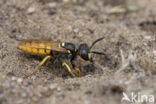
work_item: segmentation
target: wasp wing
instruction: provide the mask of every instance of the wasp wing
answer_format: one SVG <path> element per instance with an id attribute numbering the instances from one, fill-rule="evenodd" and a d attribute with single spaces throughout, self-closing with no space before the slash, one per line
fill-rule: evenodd
<path id="1" fill-rule="evenodd" d="M 69 52 L 67 50 L 61 47 L 60 46 L 61 42 L 54 41 L 42 40 L 25 40 L 18 46 L 18 50 L 19 49 L 31 54 L 32 50 L 35 50 L 46 51 L 44 52 L 48 51 L 48 50 L 53 52 L 54 51 L 55 52 L 67 54 Z M 46 53 L 49 54 L 50 54 L 50 52 Z M 37 55 L 41 55 L 40 54 L 38 51 L 39 54 Z M 47 54 L 45 53 L 44 53 L 45 55 Z"/>

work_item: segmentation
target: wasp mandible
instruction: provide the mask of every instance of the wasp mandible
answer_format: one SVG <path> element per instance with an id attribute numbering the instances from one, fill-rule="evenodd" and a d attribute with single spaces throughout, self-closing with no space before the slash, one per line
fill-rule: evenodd
<path id="1" fill-rule="evenodd" d="M 56 53 L 60 54 L 69 56 L 67 57 L 65 57 L 69 59 L 73 68 L 78 74 L 79 78 L 82 75 L 80 70 L 73 62 L 73 60 L 75 60 L 77 56 L 80 56 L 83 60 L 88 61 L 94 62 L 93 61 L 91 56 L 92 52 L 94 54 L 105 55 L 104 53 L 95 51 L 91 51 L 92 47 L 98 42 L 104 39 L 104 37 L 103 37 L 94 41 L 90 47 L 85 43 L 80 44 L 78 48 L 78 50 L 73 43 L 67 42 L 47 41 L 49 40 L 23 40 L 23 42 L 22 43 L 18 45 L 18 49 L 19 49 L 27 53 L 32 55 L 45 56 L 45 57 L 35 68 L 31 73 L 23 77 L 26 78 L 32 75 L 48 60 L 49 60 L 54 57 L 54 54 L 52 53 Z M 69 73 L 74 77 L 76 77 L 76 76 L 72 71 L 68 64 L 65 62 L 61 62 L 63 67 L 66 67 Z"/>

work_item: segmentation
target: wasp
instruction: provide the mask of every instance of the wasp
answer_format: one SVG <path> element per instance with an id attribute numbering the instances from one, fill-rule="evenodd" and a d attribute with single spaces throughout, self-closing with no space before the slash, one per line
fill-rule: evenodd
<path id="1" fill-rule="evenodd" d="M 35 68 L 32 72 L 25 76 L 23 77 L 26 78 L 34 74 L 38 71 L 38 70 L 46 61 L 51 59 L 51 58 L 55 57 L 55 54 L 53 53 L 56 53 L 60 55 L 64 55 L 68 57 L 64 57 L 68 59 L 69 59 L 73 68 L 77 73 L 79 77 L 82 75 L 80 69 L 72 62 L 77 58 L 75 57 L 80 56 L 80 58 L 86 61 L 88 61 L 93 62 L 91 53 L 95 54 L 104 55 L 105 55 L 104 53 L 95 51 L 91 51 L 92 47 L 99 41 L 103 40 L 105 38 L 103 37 L 96 40 L 92 43 L 90 47 L 85 43 L 80 44 L 78 48 L 76 48 L 76 47 L 73 43 L 67 42 L 47 41 L 49 40 L 23 40 L 23 42 L 18 45 L 18 49 L 24 51 L 24 52 L 32 55 L 45 56 L 45 57 Z M 69 73 L 74 77 L 76 77 L 76 76 L 72 71 L 68 64 L 65 62 L 61 62 L 63 67 L 66 67 Z"/>

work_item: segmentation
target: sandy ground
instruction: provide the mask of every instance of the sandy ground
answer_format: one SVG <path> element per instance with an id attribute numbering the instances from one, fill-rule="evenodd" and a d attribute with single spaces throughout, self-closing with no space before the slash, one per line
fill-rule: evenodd
<path id="1" fill-rule="evenodd" d="M 129 97 L 132 92 L 139 95 L 154 95 L 156 101 L 156 24 L 156 0 L 0 0 L 0 76 L 0 104 L 76 104 L 131 104 L 127 101 L 120 102 L 123 96 L 124 91 Z M 35 39 L 50 40 L 66 42 L 71 42 L 77 45 L 84 42 L 90 45 L 96 39 L 104 36 L 104 40 L 96 44 L 93 50 L 97 50 L 105 53 L 106 56 L 93 55 L 93 59 L 97 62 L 93 64 L 83 61 L 82 72 L 83 72 L 83 76 L 79 78 L 72 78 L 69 73 L 56 62 L 52 61 L 47 62 L 36 74 L 27 79 L 23 79 L 23 76 L 31 72 L 34 68 L 43 58 L 29 55 L 17 49 L 18 44 L 24 39 Z M 142 104 L 142 102 L 137 102 L 137 104 Z M 144 104 L 150 104 L 148 102 L 144 102 Z"/>

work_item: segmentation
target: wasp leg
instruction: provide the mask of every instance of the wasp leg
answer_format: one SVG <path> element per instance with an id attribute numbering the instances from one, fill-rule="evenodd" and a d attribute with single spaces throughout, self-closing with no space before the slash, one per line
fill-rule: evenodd
<path id="1" fill-rule="evenodd" d="M 77 77 L 75 75 L 71 70 L 71 69 L 67 63 L 63 62 L 62 64 L 63 68 L 65 65 L 67 69 L 70 74 L 74 77 Z"/>
<path id="2" fill-rule="evenodd" d="M 74 69 L 75 70 L 78 72 L 78 76 L 81 77 L 81 72 L 79 68 L 75 66 Z"/>
<path id="3" fill-rule="evenodd" d="M 36 73 L 39 68 L 40 67 L 48 60 L 52 58 L 52 56 L 47 56 L 40 62 L 41 63 L 37 65 L 33 71 L 29 74 L 25 76 L 23 77 L 25 78 L 29 78 L 27 77 L 31 76 Z"/>
<path id="4" fill-rule="evenodd" d="M 79 68 L 77 67 L 76 66 L 71 60 L 72 67 L 73 67 L 75 71 L 77 71 L 79 77 L 81 77 L 81 72 Z"/>
<path id="5" fill-rule="evenodd" d="M 80 70 L 82 67 L 82 60 L 80 58 L 80 69 L 78 68 L 79 69 L 78 74 L 79 72 L 79 77 L 83 76 L 82 75 Z"/>

